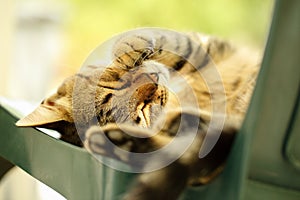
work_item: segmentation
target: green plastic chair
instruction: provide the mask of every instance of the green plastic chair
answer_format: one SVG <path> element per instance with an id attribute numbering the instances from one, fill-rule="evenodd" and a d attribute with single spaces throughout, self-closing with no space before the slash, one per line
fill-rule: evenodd
<path id="1" fill-rule="evenodd" d="M 300 109 L 299 105 L 300 95 L 300 55 L 300 26 L 300 1 L 296 0 L 285 1 L 277 0 L 274 11 L 273 20 L 261 71 L 248 113 L 243 126 L 236 139 L 224 171 L 216 180 L 206 186 L 187 188 L 181 199 L 197 199 L 212 200 L 223 199 L 227 200 L 252 199 L 300 199 L 300 148 L 297 144 L 300 139 Z M 127 189 L 135 175 L 114 170 L 101 164 L 83 149 L 78 148 L 44 134 L 33 128 L 17 128 L 14 124 L 21 116 L 11 107 L 1 102 L 0 111 L 0 156 L 20 167 L 70 200 L 118 199 Z M 4 167 L 0 166 L 0 174 L 5 173 L 10 166 Z M 122 164 L 108 158 L 103 158 L 121 165 Z M 0 164 L 6 162 L 0 159 Z"/>
<path id="2" fill-rule="evenodd" d="M 242 132 L 249 136 L 251 141 L 249 152 L 249 161 L 246 167 L 248 178 L 245 185 L 246 192 L 245 199 L 300 199 L 300 146 L 296 143 L 300 142 L 300 59 L 299 55 L 300 49 L 300 1 L 295 0 L 289 1 L 282 0 L 276 2 L 272 24 L 262 67 L 258 80 L 257 85 L 247 117 Z"/>

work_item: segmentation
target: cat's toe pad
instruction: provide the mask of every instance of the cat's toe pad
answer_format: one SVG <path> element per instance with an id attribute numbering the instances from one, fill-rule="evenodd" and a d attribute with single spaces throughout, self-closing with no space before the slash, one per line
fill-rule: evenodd
<path id="1" fill-rule="evenodd" d="M 84 144 L 85 148 L 86 148 L 93 153 L 103 155 L 107 155 L 107 154 L 109 151 L 109 146 L 105 137 L 106 137 L 103 132 L 99 127 L 92 127 L 88 129 L 85 136 L 86 138 L 84 142 Z"/>
<path id="2" fill-rule="evenodd" d="M 132 151 L 134 144 L 132 138 L 121 130 L 116 127 L 105 127 L 101 128 L 96 126 L 89 128 L 86 133 L 86 139 L 84 143 L 84 146 L 91 152 L 100 155 L 106 156 L 120 160 L 126 162 L 128 162 L 128 155 L 130 151 Z"/>

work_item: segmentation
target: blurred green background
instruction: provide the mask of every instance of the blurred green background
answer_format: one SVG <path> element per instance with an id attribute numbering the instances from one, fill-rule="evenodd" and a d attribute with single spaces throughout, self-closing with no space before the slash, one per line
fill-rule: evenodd
<path id="1" fill-rule="evenodd" d="M 64 78 L 78 71 L 81 65 L 92 50 L 100 44 L 114 35 L 127 30 L 142 27 L 159 27 L 182 31 L 196 31 L 219 36 L 230 39 L 242 44 L 260 49 L 264 46 L 273 6 L 273 0 L 152 0 L 132 0 L 128 1 L 114 0 L 91 0 L 87 1 L 79 0 L 20 0 L 10 1 L 2 0 L 0 4 L 0 18 L 6 20 L 0 20 L 1 29 L 0 34 L 0 71 L 2 84 L 0 84 L 0 95 L 12 98 L 37 101 L 44 97 L 52 88 L 56 88 Z"/>
<path id="2" fill-rule="evenodd" d="M 197 31 L 212 34 L 246 43 L 260 48 L 264 43 L 269 24 L 273 1 L 269 0 L 189 0 L 182 1 L 180 0 L 141 0 L 121 1 L 117 0 L 103 1 L 83 1 L 78 0 L 69 2 L 72 6 L 72 12 L 69 17 L 70 21 L 67 25 L 66 29 L 70 37 L 71 54 L 76 53 L 76 58 L 67 61 L 73 66 L 75 66 L 82 62 L 86 55 L 82 55 L 83 51 L 87 53 L 104 40 L 110 38 L 111 36 L 120 32 L 139 27 L 161 27 L 184 31 Z"/>

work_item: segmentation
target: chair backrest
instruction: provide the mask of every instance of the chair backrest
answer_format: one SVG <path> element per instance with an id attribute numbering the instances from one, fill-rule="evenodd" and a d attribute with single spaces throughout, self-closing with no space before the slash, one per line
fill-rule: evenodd
<path id="1" fill-rule="evenodd" d="M 274 194 L 283 190 L 288 190 L 296 195 L 290 198 L 300 199 L 300 150 L 298 142 L 300 139 L 300 110 L 299 106 L 300 100 L 300 14 L 300 1 L 295 0 L 287 1 L 282 0 L 276 2 L 273 20 L 268 41 L 261 72 L 257 83 L 257 87 L 252 100 L 252 104 L 248 113 L 248 120 L 253 120 L 253 123 L 245 123 L 244 131 L 254 134 L 251 146 L 249 169 L 249 180 L 274 186 L 273 191 Z M 261 190 L 259 192 L 252 189 L 248 194 L 254 198 L 265 191 Z M 290 199 L 286 195 L 284 199 Z M 277 195 L 277 199 L 281 198 Z"/>

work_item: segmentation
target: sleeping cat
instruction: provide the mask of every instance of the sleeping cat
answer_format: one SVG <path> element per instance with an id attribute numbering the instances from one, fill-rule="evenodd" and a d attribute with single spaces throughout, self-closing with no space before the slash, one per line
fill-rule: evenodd
<path id="1" fill-rule="evenodd" d="M 78 73 L 66 79 L 55 94 L 45 99 L 37 109 L 24 118 L 17 122 L 17 126 L 43 127 L 58 130 L 62 135 L 61 139 L 77 146 L 84 146 L 92 153 L 117 159 L 128 164 L 136 172 L 142 172 L 130 190 L 124 195 L 123 199 L 177 199 L 187 185 L 206 184 L 221 172 L 227 157 L 235 135 L 241 125 L 251 97 L 259 67 L 258 59 L 241 49 L 233 46 L 228 42 L 217 38 L 196 33 L 181 33 L 173 31 L 157 29 L 139 29 L 122 34 L 115 40 L 111 49 L 112 61 L 107 66 L 91 65 L 87 66 Z"/>

